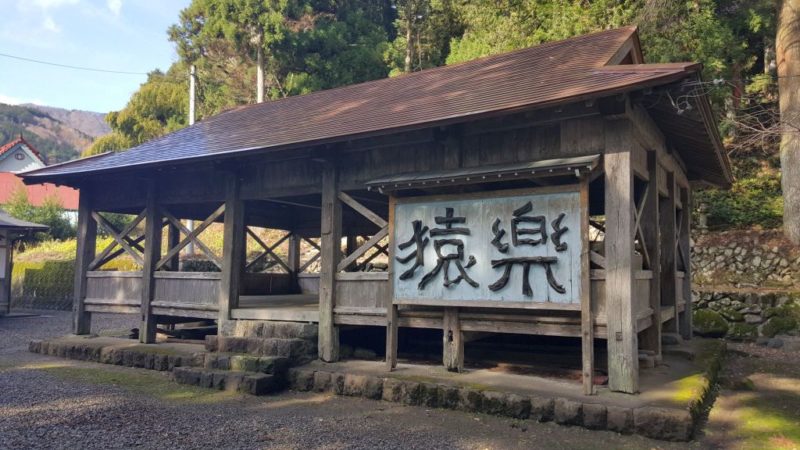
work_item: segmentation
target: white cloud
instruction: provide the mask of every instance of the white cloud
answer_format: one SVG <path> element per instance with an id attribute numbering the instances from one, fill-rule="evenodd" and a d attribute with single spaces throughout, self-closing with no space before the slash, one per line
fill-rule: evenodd
<path id="1" fill-rule="evenodd" d="M 114 16 L 119 16 L 121 12 L 122 4 L 122 0 L 107 0 L 107 6 Z"/>
<path id="2" fill-rule="evenodd" d="M 52 32 L 57 33 L 60 31 L 60 27 L 56 24 L 52 17 L 48 16 L 46 16 L 43 21 L 42 26 L 45 30 Z"/>
<path id="3" fill-rule="evenodd" d="M 78 3 L 78 0 L 34 0 L 33 3 L 37 6 L 44 10 L 53 9 L 51 8 L 56 8 L 67 5 L 73 5 Z"/>
<path id="4" fill-rule="evenodd" d="M 5 95 L 0 92 L 0 103 L 15 105 L 26 103 L 43 104 L 45 103 L 40 100 L 36 99 L 24 99 L 16 97 Z"/>

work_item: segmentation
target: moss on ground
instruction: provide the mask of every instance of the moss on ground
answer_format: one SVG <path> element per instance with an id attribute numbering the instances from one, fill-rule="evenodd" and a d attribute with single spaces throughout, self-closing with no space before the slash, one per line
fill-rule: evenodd
<path id="1" fill-rule="evenodd" d="M 756 326 L 751 324 L 743 323 L 736 323 L 731 325 L 727 333 L 727 337 L 733 340 L 755 340 L 758 336 L 758 330 Z"/>
<path id="2" fill-rule="evenodd" d="M 82 367 L 60 364 L 48 364 L 44 365 L 35 365 L 28 367 L 40 370 L 66 380 L 91 384 L 111 385 L 130 391 L 143 394 L 164 401 L 174 401 L 200 404 L 221 402 L 240 397 L 240 395 L 234 392 L 213 390 L 199 387 L 182 385 L 172 382 L 168 377 L 166 373 L 132 369 L 96 367 Z"/>
<path id="3" fill-rule="evenodd" d="M 728 331 L 728 323 L 721 314 L 709 309 L 701 309 L 693 311 L 693 325 L 697 333 L 702 336 L 709 337 L 724 337 Z"/>

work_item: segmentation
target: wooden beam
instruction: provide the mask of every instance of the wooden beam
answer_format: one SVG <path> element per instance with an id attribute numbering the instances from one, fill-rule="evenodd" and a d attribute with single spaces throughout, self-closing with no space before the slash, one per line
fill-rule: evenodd
<path id="1" fill-rule="evenodd" d="M 176 247 L 170 249 L 157 263 L 156 270 L 159 269 L 191 242 L 195 243 L 217 267 L 222 268 L 222 261 L 197 237 L 207 228 L 220 216 L 225 212 L 225 204 L 223 204 L 193 230 L 189 231 L 181 221 L 176 218 L 167 210 L 162 207 L 162 214 L 185 235 L 184 239 L 180 241 Z"/>
<path id="2" fill-rule="evenodd" d="M 319 343 L 318 347 L 320 359 L 327 362 L 337 361 L 339 357 L 339 343 L 338 330 L 334 323 L 335 291 L 335 276 L 341 256 L 342 216 L 342 208 L 338 196 L 338 169 L 333 163 L 327 162 L 323 165 L 322 176 L 321 251 L 320 249 L 321 261 L 319 295 Z"/>
<path id="3" fill-rule="evenodd" d="M 284 241 L 290 237 L 291 233 L 285 235 L 271 246 L 267 244 L 252 231 L 249 227 L 245 226 L 245 232 L 259 244 L 265 251 L 252 262 L 246 265 L 245 269 L 249 268 L 253 264 L 264 256 L 268 255 L 289 274 L 291 271 L 290 267 L 274 252 L 274 249 L 281 245 Z"/>
<path id="4" fill-rule="evenodd" d="M 443 364 L 448 371 L 455 372 L 463 372 L 464 366 L 464 343 L 463 332 L 461 331 L 458 308 L 444 308 L 443 319 Z"/>
<path id="5" fill-rule="evenodd" d="M 89 270 L 95 270 L 103 264 L 111 260 L 106 258 L 118 244 L 115 239 L 101 252 L 96 256 L 94 260 L 90 263 Z M 126 226 L 120 233 L 123 237 L 128 236 L 133 229 L 145 218 L 145 212 L 144 210 L 138 214 L 135 219 Z M 133 245 L 136 246 L 143 240 L 143 236 L 141 240 L 137 238 L 129 242 Z M 114 252 L 114 255 L 118 255 L 124 252 L 124 248 L 121 252 Z"/>
<path id="6" fill-rule="evenodd" d="M 377 214 L 373 212 L 350 196 L 344 192 L 339 192 L 338 195 L 339 200 L 346 204 L 360 214 L 375 224 L 380 228 L 383 228 L 387 226 L 387 222 Z"/>
<path id="7" fill-rule="evenodd" d="M 77 335 L 89 334 L 91 330 L 91 313 L 87 312 L 85 305 L 87 281 L 87 274 L 90 262 L 94 259 L 96 247 L 97 224 L 92 216 L 92 207 L 91 194 L 87 187 L 80 191 L 78 211 L 77 240 L 77 246 L 75 268 L 73 310 L 73 333 Z"/>
<path id="8" fill-rule="evenodd" d="M 634 223 L 632 153 L 635 143 L 632 126 L 627 120 L 608 120 L 606 124 L 604 165 L 605 169 L 605 203 L 606 229 L 605 242 L 606 272 L 606 296 L 609 387 L 612 391 L 635 393 L 639 391 L 638 360 L 638 347 L 635 318 L 633 309 L 634 291 Z"/>
<path id="9" fill-rule="evenodd" d="M 582 382 L 584 395 L 594 395 L 594 321 L 592 309 L 590 270 L 589 214 L 589 180 L 585 178 L 580 181 L 581 241 L 582 245 L 581 258 L 581 328 L 582 350 Z"/>
<path id="10" fill-rule="evenodd" d="M 357 259 L 364 255 L 368 250 L 377 244 L 388 235 L 388 227 L 384 227 L 374 235 L 360 247 L 337 264 L 337 272 L 343 271 L 346 268 L 357 261 Z"/>
<path id="11" fill-rule="evenodd" d="M 685 308 L 679 314 L 680 330 L 681 336 L 685 339 L 692 339 L 692 298 L 691 285 L 690 234 L 692 203 L 691 205 L 692 198 L 690 188 L 686 187 L 680 189 L 680 197 L 684 206 L 681 218 L 682 223 L 680 228 L 681 232 L 679 236 L 678 245 L 685 259 L 683 268 L 684 276 L 681 288 L 682 290 L 682 297 L 685 303 Z"/>
<path id="12" fill-rule="evenodd" d="M 388 226 L 389 228 L 389 264 L 387 276 L 389 285 L 387 298 L 383 300 L 386 307 L 386 366 L 388 371 L 392 371 L 397 366 L 398 336 L 398 325 L 399 317 L 398 306 L 394 304 L 394 278 L 393 274 L 394 268 L 394 233 L 395 197 L 390 195 L 389 200 Z"/>
<path id="13" fill-rule="evenodd" d="M 659 198 L 658 187 L 660 182 L 659 178 L 662 172 L 659 168 L 657 152 L 653 150 L 647 152 L 647 168 L 649 175 L 648 188 L 646 192 L 647 198 L 643 199 L 644 204 L 640 216 L 640 225 L 639 229 L 643 247 L 647 249 L 649 265 L 645 269 L 651 270 L 655 275 L 660 273 L 661 256 L 660 252 L 661 244 L 659 230 Z M 641 348 L 653 352 L 657 359 L 661 357 L 661 336 L 660 315 L 661 297 L 660 276 L 656 275 L 650 280 L 649 299 L 649 306 L 653 312 L 652 325 L 641 333 Z"/>
<path id="14" fill-rule="evenodd" d="M 242 273 L 244 266 L 245 227 L 244 214 L 244 204 L 240 195 L 240 179 L 236 173 L 230 172 L 225 175 L 226 192 L 225 196 L 224 213 L 222 268 L 219 293 L 219 317 L 218 324 L 220 331 L 224 323 L 231 319 L 231 310 L 237 307 Z"/>
<path id="15" fill-rule="evenodd" d="M 155 290 L 154 271 L 160 256 L 162 233 L 162 218 L 157 205 L 157 186 L 155 180 L 148 180 L 145 214 L 145 241 L 143 254 L 141 300 L 141 325 L 139 335 L 140 342 L 148 344 L 156 342 L 156 325 L 151 303 L 154 299 Z"/>
<path id="16" fill-rule="evenodd" d="M 292 290 L 299 290 L 297 277 L 300 272 L 300 259 L 301 255 L 300 242 L 300 237 L 293 232 L 290 232 L 289 238 L 287 259 L 287 263 L 290 269 L 291 282 Z"/>
<path id="17" fill-rule="evenodd" d="M 170 249 L 174 247 L 179 243 L 180 239 L 180 228 L 170 223 L 168 229 L 167 244 L 167 248 Z M 180 270 L 180 254 L 178 253 L 169 261 L 168 266 L 168 270 L 176 272 Z"/>
<path id="18" fill-rule="evenodd" d="M 665 323 L 663 327 L 663 332 L 678 332 L 677 310 L 676 279 L 676 245 L 675 241 L 676 227 L 676 205 L 675 201 L 676 185 L 673 172 L 665 171 L 668 195 L 660 200 L 659 211 L 660 257 L 660 297 L 661 305 L 671 307 L 673 319 Z"/>
<path id="19" fill-rule="evenodd" d="M 125 235 L 122 235 L 120 231 L 106 219 L 94 210 L 91 214 L 95 221 L 97 223 L 109 233 L 117 244 L 125 250 L 138 265 L 143 265 L 143 259 L 133 248 L 127 240 Z"/>

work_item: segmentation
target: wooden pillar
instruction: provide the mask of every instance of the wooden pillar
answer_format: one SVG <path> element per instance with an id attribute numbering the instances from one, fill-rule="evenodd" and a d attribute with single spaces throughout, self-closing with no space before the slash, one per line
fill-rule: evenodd
<path id="1" fill-rule="evenodd" d="M 458 308 L 449 308 L 444 308 L 443 323 L 443 363 L 447 371 L 462 372 L 464 368 L 464 344 L 463 333 L 460 327 L 459 312 Z"/>
<path id="2" fill-rule="evenodd" d="M 154 277 L 155 267 L 161 256 L 162 218 L 157 202 L 157 186 L 155 180 L 148 180 L 145 214 L 145 240 L 143 258 L 141 300 L 141 325 L 139 335 L 140 343 L 156 343 L 156 325 L 152 310 L 151 303 L 154 299 L 155 287 L 155 281 Z"/>
<path id="3" fill-rule="evenodd" d="M 349 234 L 346 236 L 345 255 L 350 255 L 358 249 L 357 239 L 356 235 Z M 355 267 L 357 263 L 355 260 L 354 262 L 346 267 L 344 271 L 352 271 Z"/>
<path id="4" fill-rule="evenodd" d="M 388 276 L 389 284 L 388 295 L 384 302 L 387 311 L 386 322 L 386 365 L 388 372 L 396 367 L 397 363 L 398 339 L 398 323 L 399 315 L 398 306 L 394 304 L 393 300 L 394 296 L 394 266 L 395 262 L 394 227 L 395 203 L 395 196 L 389 196 L 388 221 L 388 259 L 389 263 L 388 268 Z"/>
<path id="5" fill-rule="evenodd" d="M 300 265 L 301 247 L 300 248 L 301 238 L 293 231 L 292 231 L 288 241 L 287 264 L 290 270 L 290 284 L 293 291 L 299 292 L 299 284 L 298 277 L 300 269 Z"/>
<path id="6" fill-rule="evenodd" d="M 581 257 L 581 329 L 582 351 L 582 382 L 584 395 L 594 395 L 594 319 L 591 304 L 590 250 L 589 233 L 589 179 L 585 177 L 580 181 L 581 235 L 582 248 Z"/>
<path id="7" fill-rule="evenodd" d="M 605 243 L 606 275 L 606 300 L 609 388 L 613 391 L 636 393 L 639 389 L 638 364 L 638 346 L 633 304 L 634 269 L 633 264 L 634 242 L 634 224 L 632 152 L 635 143 L 633 131 L 629 122 L 621 120 L 606 121 L 605 154 L 604 158 L 605 180 L 605 204 L 606 226 Z"/>
<path id="8" fill-rule="evenodd" d="M 11 292 L 12 265 L 13 263 L 13 240 L 10 230 L 0 230 L 0 316 L 10 314 Z"/>
<path id="9" fill-rule="evenodd" d="M 690 187 L 682 187 L 680 190 L 680 195 L 683 208 L 683 213 L 681 216 L 681 232 L 678 241 L 680 247 L 685 258 L 683 283 L 681 287 L 684 301 L 684 310 L 680 313 L 679 320 L 679 327 L 681 335 L 684 339 L 692 339 L 692 314 L 691 269 L 691 251 L 690 238 L 692 203 L 692 199 Z"/>
<path id="10" fill-rule="evenodd" d="M 320 252 L 321 256 L 319 298 L 319 336 L 318 349 L 320 359 L 327 362 L 337 361 L 339 357 L 339 344 L 338 329 L 334 326 L 333 313 L 335 302 L 335 282 L 337 267 L 341 257 L 342 217 L 342 207 L 338 197 L 338 170 L 333 163 L 325 162 L 322 172 L 321 233 Z"/>
<path id="11" fill-rule="evenodd" d="M 91 195 L 88 189 L 84 188 L 80 192 L 78 211 L 77 240 L 77 246 L 75 267 L 73 311 L 73 333 L 77 335 L 89 334 L 91 329 L 91 313 L 85 311 L 85 306 L 87 275 L 89 265 L 95 256 L 96 244 L 97 224 L 91 215 L 92 209 Z"/>
<path id="12" fill-rule="evenodd" d="M 646 268 L 652 271 L 654 277 L 650 280 L 649 299 L 649 306 L 652 310 L 652 325 L 641 333 L 641 347 L 646 350 L 652 351 L 658 360 L 661 356 L 661 334 L 660 311 L 661 300 L 660 273 L 660 250 L 661 244 L 659 230 L 659 196 L 658 192 L 659 180 L 659 169 L 656 151 L 647 151 L 647 167 L 649 178 L 640 221 L 642 232 L 642 237 L 650 259 L 650 266 Z"/>
<path id="13" fill-rule="evenodd" d="M 180 242 L 180 229 L 171 223 L 168 228 L 168 242 L 167 246 L 169 250 L 173 248 Z M 180 271 L 180 252 L 175 254 L 174 258 L 171 258 L 167 266 L 170 271 Z"/>
<path id="14" fill-rule="evenodd" d="M 661 305 L 670 307 L 674 313 L 673 318 L 664 323 L 662 332 L 678 333 L 676 283 L 676 249 L 675 240 L 676 226 L 675 177 L 672 172 L 666 172 L 667 197 L 663 198 L 659 210 L 660 219 L 659 224 L 659 229 L 661 241 L 660 257 L 660 273 Z"/>
<path id="15" fill-rule="evenodd" d="M 244 217 L 244 204 L 240 195 L 240 181 L 238 174 L 231 172 L 226 174 L 225 187 L 226 185 L 224 220 L 222 264 L 219 298 L 219 308 L 218 333 L 222 332 L 224 323 L 230 320 L 231 309 L 237 307 L 241 280 L 241 274 L 244 268 L 245 256 L 244 250 L 246 239 Z"/>

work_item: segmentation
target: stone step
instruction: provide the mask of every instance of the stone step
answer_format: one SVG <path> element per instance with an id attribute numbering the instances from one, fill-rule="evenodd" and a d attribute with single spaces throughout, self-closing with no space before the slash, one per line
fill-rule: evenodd
<path id="1" fill-rule="evenodd" d="M 256 356 L 247 354 L 229 353 L 205 353 L 203 363 L 203 367 L 207 369 L 212 369 L 273 374 L 285 377 L 287 371 L 290 365 L 289 358 L 278 356 Z"/>
<path id="2" fill-rule="evenodd" d="M 284 380 L 276 375 L 272 374 L 238 371 L 220 370 L 190 367 L 176 367 L 172 372 L 173 380 L 180 384 L 191 385 L 207 388 L 240 392 L 255 395 L 265 395 L 281 391 L 285 386 Z"/>
<path id="3" fill-rule="evenodd" d="M 208 352 L 231 353 L 241 353 L 259 356 L 275 356 L 288 358 L 292 365 L 298 365 L 309 361 L 315 357 L 317 352 L 316 344 L 304 339 L 268 338 L 252 338 L 217 336 L 206 336 L 205 347 Z"/>
<path id="4" fill-rule="evenodd" d="M 316 343 L 318 336 L 318 325 L 305 323 L 251 320 L 235 320 L 231 321 L 227 321 L 221 326 L 220 334 L 224 336 L 250 338 L 269 338 L 292 339 L 303 339 Z"/>

